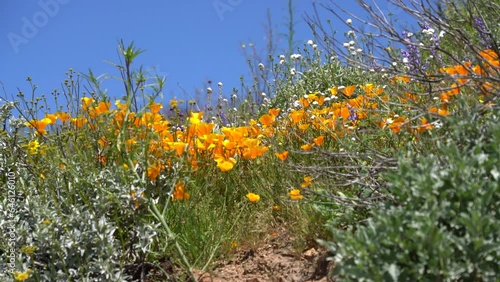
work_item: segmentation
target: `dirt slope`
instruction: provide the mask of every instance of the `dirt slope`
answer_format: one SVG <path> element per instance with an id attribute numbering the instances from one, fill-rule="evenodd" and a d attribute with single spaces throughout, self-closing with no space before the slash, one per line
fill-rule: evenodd
<path id="1" fill-rule="evenodd" d="M 332 266 L 326 259 L 328 256 L 326 252 L 318 248 L 310 248 L 300 253 L 293 249 L 292 242 L 293 238 L 284 230 L 277 235 L 258 246 L 254 248 L 244 248 L 237 250 L 235 256 L 229 260 L 218 262 L 216 268 L 209 272 L 194 271 L 198 280 L 202 282 L 207 282 L 211 281 L 215 282 L 236 281 L 249 282 L 280 281 L 314 281 L 327 282 L 326 274 L 328 269 Z"/>

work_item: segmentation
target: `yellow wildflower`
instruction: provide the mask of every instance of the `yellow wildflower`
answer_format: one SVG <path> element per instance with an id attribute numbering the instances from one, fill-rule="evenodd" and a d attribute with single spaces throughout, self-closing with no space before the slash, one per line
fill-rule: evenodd
<path id="1" fill-rule="evenodd" d="M 24 246 L 21 248 L 21 252 L 25 254 L 32 255 L 30 254 L 34 254 L 38 247 L 36 246 Z"/>
<path id="2" fill-rule="evenodd" d="M 14 277 L 16 281 L 23 281 L 29 278 L 30 273 L 31 275 L 32 270 L 28 269 L 27 271 L 23 272 L 14 271 Z"/>
<path id="3" fill-rule="evenodd" d="M 170 99 L 169 105 L 170 103 L 170 107 L 173 109 L 176 109 L 178 106 L 178 101 L 175 99 L 171 100 Z"/>

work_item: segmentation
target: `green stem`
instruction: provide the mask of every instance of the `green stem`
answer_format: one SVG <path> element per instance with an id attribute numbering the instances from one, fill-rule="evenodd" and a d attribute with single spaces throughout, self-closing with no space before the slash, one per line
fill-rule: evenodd
<path id="1" fill-rule="evenodd" d="M 155 217 L 157 217 L 164 229 L 167 233 L 169 237 L 173 239 L 175 247 L 187 269 L 189 275 L 192 280 L 196 282 L 197 280 L 193 272 L 192 271 L 191 266 L 181 247 L 176 239 L 176 237 L 169 227 L 164 218 L 160 212 L 157 208 L 154 202 L 151 199 L 150 203 L 150 207 Z"/>

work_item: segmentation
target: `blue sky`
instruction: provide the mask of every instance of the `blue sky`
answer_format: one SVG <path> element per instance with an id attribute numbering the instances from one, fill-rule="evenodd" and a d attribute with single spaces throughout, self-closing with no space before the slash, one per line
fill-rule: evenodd
<path id="1" fill-rule="evenodd" d="M 65 78 L 65 73 L 71 66 L 75 71 L 86 73 L 90 67 L 95 74 L 118 75 L 118 71 L 105 61 L 118 62 L 117 43 L 122 38 L 126 44 L 134 40 L 136 46 L 146 50 L 138 59 L 136 66 L 143 65 L 147 68 L 155 67 L 158 73 L 167 77 L 164 104 L 173 96 L 187 100 L 178 84 L 194 95 L 194 89 L 203 87 L 206 81 L 223 82 L 225 91 L 229 93 L 232 87 L 239 87 L 240 75 L 248 75 L 247 63 L 242 53 L 241 44 L 253 43 L 259 49 L 264 49 L 266 42 L 265 34 L 266 10 L 270 9 L 275 33 L 284 33 L 287 20 L 287 0 L 230 0 L 176 1 L 154 0 L 143 1 L 119 0 L 100 1 L 94 0 L 36 0 L 32 1 L 2 0 L 0 4 L 0 78 L 9 97 L 17 92 L 18 87 L 29 94 L 30 89 L 25 80 L 29 75 L 38 86 L 37 95 L 47 94 L 60 87 Z M 312 12 L 312 0 L 293 1 L 296 17 L 296 39 L 300 46 L 313 37 L 302 16 L 306 12 Z M 111 90 L 109 94 L 119 98 L 122 90 L 120 82 L 111 80 L 103 85 Z M 343 5 L 355 12 L 360 10 L 350 1 L 338 1 L 348 3 Z M 345 29 L 344 25 L 338 21 L 339 30 Z M 325 13 L 325 18 L 333 16 Z M 6 95 L 0 90 L 0 96 Z"/>

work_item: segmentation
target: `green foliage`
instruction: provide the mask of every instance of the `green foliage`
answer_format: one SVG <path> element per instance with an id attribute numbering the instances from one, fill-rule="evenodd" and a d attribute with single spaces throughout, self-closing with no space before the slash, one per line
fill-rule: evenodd
<path id="1" fill-rule="evenodd" d="M 327 243 L 328 247 L 336 253 L 337 266 L 334 274 L 341 278 L 354 281 L 494 281 L 498 275 L 500 256 L 500 216 L 498 204 L 500 200 L 500 128 L 497 124 L 500 120 L 500 113 L 497 109 L 484 116 L 478 115 L 472 111 L 470 115 L 463 115 L 451 118 L 447 122 L 450 127 L 449 135 L 437 143 L 437 149 L 433 154 L 426 156 L 417 156 L 413 155 L 401 157 L 398 170 L 387 175 L 391 192 L 393 193 L 395 202 L 373 212 L 373 218 L 353 232 L 349 231 L 334 231 L 335 243 Z"/>

